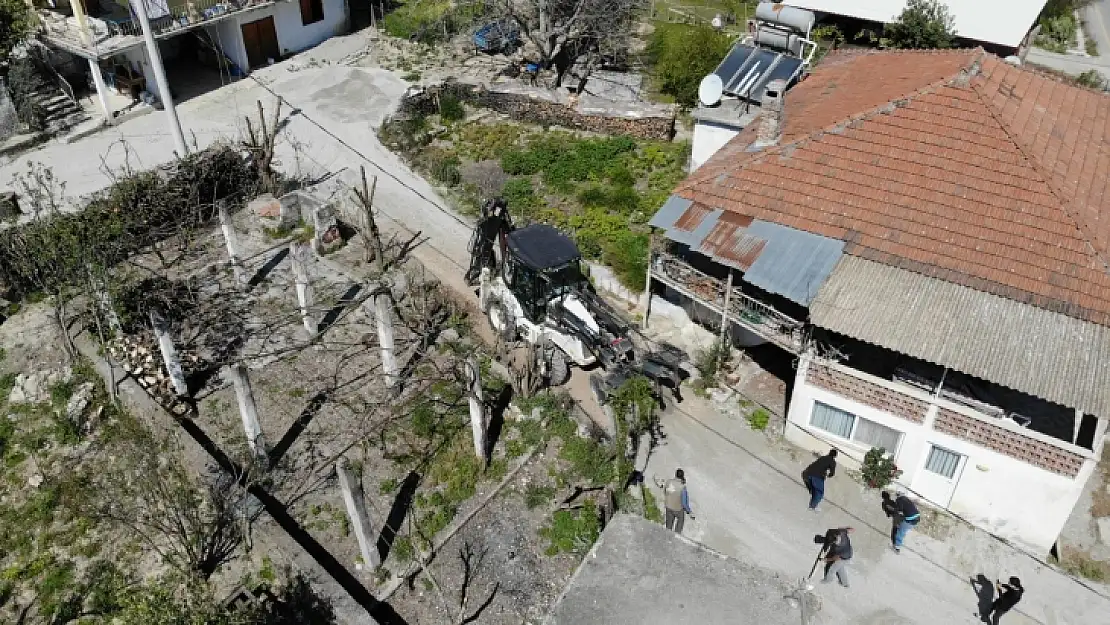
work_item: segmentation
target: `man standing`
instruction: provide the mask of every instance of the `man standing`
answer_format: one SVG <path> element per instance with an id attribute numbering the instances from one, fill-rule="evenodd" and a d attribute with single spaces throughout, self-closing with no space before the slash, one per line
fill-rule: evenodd
<path id="1" fill-rule="evenodd" d="M 852 558 L 853 552 L 849 535 L 854 531 L 850 526 L 836 529 L 831 544 L 826 541 L 826 563 L 823 584 L 831 581 L 834 574 L 839 584 L 845 588 L 849 587 L 849 583 L 846 568 L 847 564 Z"/>
<path id="2" fill-rule="evenodd" d="M 895 552 L 899 554 L 905 537 L 909 530 L 918 524 L 920 520 L 920 514 L 914 503 L 903 492 L 899 492 L 896 498 L 892 499 L 891 494 L 884 490 L 881 496 L 883 500 L 882 507 L 887 516 L 892 518 L 892 545 Z"/>
<path id="3" fill-rule="evenodd" d="M 665 521 L 666 527 L 678 533 L 682 532 L 685 516 L 689 515 L 691 519 L 695 518 L 689 506 L 688 496 L 684 472 L 681 468 L 676 470 L 675 477 L 664 483 L 656 482 L 664 489 Z"/>
<path id="4" fill-rule="evenodd" d="M 823 500 L 825 480 L 834 476 L 836 465 L 835 459 L 838 453 L 836 449 L 831 449 L 828 454 L 819 458 L 807 467 L 802 473 L 802 477 L 810 496 L 809 509 L 814 512 L 818 511 L 818 505 Z"/>
<path id="5" fill-rule="evenodd" d="M 982 615 L 983 621 L 989 625 L 998 625 L 1000 617 L 1011 609 L 1021 600 L 1024 591 L 1019 577 L 1009 577 L 1009 584 L 1003 584 L 999 581 L 996 581 L 996 586 L 999 596 L 993 603 L 990 609 L 986 614 Z"/>

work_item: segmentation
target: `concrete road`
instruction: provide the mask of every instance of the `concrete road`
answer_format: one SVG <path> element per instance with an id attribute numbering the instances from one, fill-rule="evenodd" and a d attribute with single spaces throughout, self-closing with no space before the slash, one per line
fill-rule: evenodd
<path id="1" fill-rule="evenodd" d="M 1110 47 L 1107 48 L 1106 56 L 1092 57 L 1056 53 L 1033 47 L 1030 50 L 1026 58 L 1027 64 L 1045 67 L 1051 69 L 1061 71 L 1076 76 L 1093 69 L 1098 71 L 1110 79 Z"/>
<path id="2" fill-rule="evenodd" d="M 1101 595 L 978 531 L 945 524 L 929 531 L 944 538 L 943 542 L 916 530 L 910 533 L 901 555 L 889 549 L 889 522 L 881 511 L 877 492 L 865 490 L 842 471 L 827 483 L 826 498 L 817 514 L 807 510 L 808 495 L 800 481 L 800 472 L 814 457 L 774 442 L 694 396 L 664 415 L 662 423 L 666 439 L 650 460 L 645 477 L 671 475 L 677 466 L 685 469 L 695 521 L 687 521 L 684 534 L 716 550 L 774 570 L 795 580 L 807 575 L 817 552 L 812 538 L 831 527 L 852 526 L 855 552 L 850 571 L 851 589 L 813 581 L 824 605 L 815 623 L 887 625 L 917 623 L 922 625 L 976 623 L 978 600 L 969 580 L 980 573 L 992 580 L 1018 575 L 1028 589 L 1023 602 L 1002 621 L 1011 625 L 1089 625 L 1108 622 L 1110 589 L 1099 587 Z"/>

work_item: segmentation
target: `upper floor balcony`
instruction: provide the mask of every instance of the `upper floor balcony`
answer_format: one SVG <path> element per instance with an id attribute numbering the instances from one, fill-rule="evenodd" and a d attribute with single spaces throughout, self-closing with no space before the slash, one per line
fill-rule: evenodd
<path id="1" fill-rule="evenodd" d="M 781 312 L 771 305 L 744 291 L 738 279 L 732 281 L 712 276 L 677 255 L 664 251 L 655 251 L 652 256 L 650 268 L 652 278 L 700 304 L 712 312 L 793 353 L 800 353 L 804 342 L 804 322 Z M 727 315 L 722 314 L 727 308 Z"/>
<path id="2" fill-rule="evenodd" d="M 140 24 L 127 0 L 101 0 L 99 4 L 87 1 L 87 31 L 83 34 L 76 18 L 67 10 L 40 9 L 39 13 L 43 29 L 43 39 L 62 49 L 85 58 L 98 59 L 107 58 L 143 44 L 143 35 Z M 212 24 L 232 15 L 272 5 L 281 0 L 145 0 L 152 32 L 156 38 L 167 38 L 186 31 Z"/>

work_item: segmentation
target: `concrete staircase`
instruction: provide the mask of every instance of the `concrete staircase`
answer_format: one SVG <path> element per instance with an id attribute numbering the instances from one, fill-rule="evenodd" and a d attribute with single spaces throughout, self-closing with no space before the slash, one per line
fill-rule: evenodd
<path id="1" fill-rule="evenodd" d="M 47 83 L 32 93 L 32 98 L 45 112 L 46 132 L 53 133 L 60 132 L 87 120 L 89 116 L 76 101 L 66 94 L 62 88 L 54 83 Z"/>

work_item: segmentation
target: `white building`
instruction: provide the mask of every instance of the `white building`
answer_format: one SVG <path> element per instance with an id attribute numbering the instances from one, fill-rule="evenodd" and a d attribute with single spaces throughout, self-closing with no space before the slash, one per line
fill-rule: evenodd
<path id="1" fill-rule="evenodd" d="M 348 29 L 349 9 L 346 0 L 144 0 L 150 20 L 168 76 L 171 91 L 190 90 L 197 83 L 212 86 L 246 75 L 252 70 L 313 46 Z M 56 10 L 42 10 L 43 42 L 63 55 L 83 60 L 87 66 L 77 69 L 77 74 L 98 72 L 104 80 L 96 86 L 132 99 L 145 91 L 160 99 L 139 25 L 127 0 L 84 0 L 74 5 L 76 16 L 68 5 Z M 101 97 L 107 119 L 112 119 L 115 98 Z"/>
<path id="2" fill-rule="evenodd" d="M 873 448 L 883 448 L 903 472 L 899 482 L 918 497 L 1041 555 L 1054 545 L 1073 509 L 1103 450 L 1110 411 L 1110 200 L 1110 162 L 1098 156 L 1107 139 L 1089 121 L 1110 116 L 1110 97 L 1013 65 L 981 50 L 834 53 L 784 97 L 780 83 L 767 90 L 759 119 L 733 137 L 683 182 L 650 222 L 667 240 L 653 255 L 648 282 L 654 292 L 747 336 L 756 335 L 797 357 L 785 436 L 799 446 L 822 452 L 836 446 L 849 466 Z"/>

